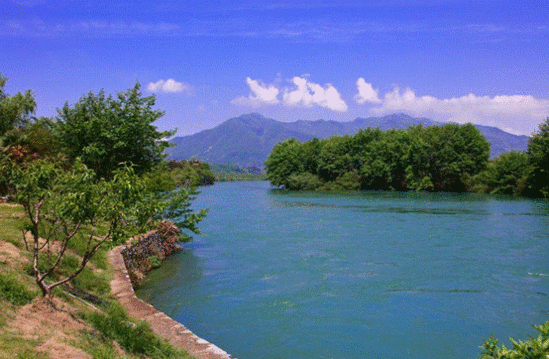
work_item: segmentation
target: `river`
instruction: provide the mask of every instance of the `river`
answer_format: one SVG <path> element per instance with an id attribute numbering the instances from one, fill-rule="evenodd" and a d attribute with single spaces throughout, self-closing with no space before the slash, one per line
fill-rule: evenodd
<path id="1" fill-rule="evenodd" d="M 267 182 L 231 182 L 202 188 L 193 208 L 210 208 L 209 216 L 199 225 L 203 233 L 149 274 L 138 295 L 194 332 L 240 359 L 305 358 L 477 358 L 482 340 L 493 332 L 506 345 L 510 336 L 521 339 L 536 334 L 531 324 L 541 324 L 549 319 L 549 202 L 468 194 L 361 192 L 330 194 L 273 191 Z"/>

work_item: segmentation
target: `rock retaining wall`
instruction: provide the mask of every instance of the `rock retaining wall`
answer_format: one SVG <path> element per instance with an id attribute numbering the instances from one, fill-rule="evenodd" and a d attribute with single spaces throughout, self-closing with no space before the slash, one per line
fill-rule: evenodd
<path id="1" fill-rule="evenodd" d="M 135 244 L 125 247 L 121 252 L 131 281 L 134 288 L 137 288 L 141 283 L 146 273 L 157 266 L 170 254 L 181 249 L 178 245 L 180 232 L 178 228 L 169 221 L 164 221 L 159 224 L 159 229 L 149 233 Z"/>

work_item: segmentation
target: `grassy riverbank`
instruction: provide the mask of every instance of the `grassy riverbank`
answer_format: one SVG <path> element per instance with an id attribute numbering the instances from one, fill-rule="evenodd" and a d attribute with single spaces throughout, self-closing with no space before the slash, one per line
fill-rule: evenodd
<path id="1" fill-rule="evenodd" d="M 186 353 L 169 345 L 166 341 L 153 334 L 148 324 L 129 317 L 123 307 L 116 301 L 111 293 L 109 284 L 112 274 L 107 259 L 108 248 L 101 247 L 89 266 L 71 282 L 71 289 L 63 288 L 56 288 L 52 302 L 43 299 L 31 273 L 32 253 L 26 249 L 20 228 L 25 223 L 22 207 L 16 205 L 0 204 L 0 358 L 96 358 L 100 359 L 117 358 L 193 358 Z M 76 238 L 70 246 L 57 275 L 73 270 L 78 261 L 80 252 L 84 250 L 81 244 Z"/>

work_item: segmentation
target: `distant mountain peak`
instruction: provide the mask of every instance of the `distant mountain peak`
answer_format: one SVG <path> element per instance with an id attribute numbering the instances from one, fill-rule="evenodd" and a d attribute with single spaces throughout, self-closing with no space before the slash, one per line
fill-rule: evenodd
<path id="1" fill-rule="evenodd" d="M 282 122 L 266 117 L 259 113 L 253 112 L 229 119 L 212 129 L 202 131 L 193 135 L 182 137 L 176 137 L 171 140 L 177 145 L 166 150 L 170 159 L 189 159 L 193 156 L 214 164 L 226 164 L 262 167 L 272 148 L 278 142 L 293 137 L 303 142 L 316 137 L 320 139 L 336 135 L 355 134 L 360 128 L 372 127 L 384 130 L 391 129 L 405 129 L 412 125 L 421 124 L 425 126 L 439 125 L 443 123 L 424 118 L 414 118 L 404 113 L 398 113 L 381 117 L 358 118 L 349 122 L 341 122 L 321 119 L 313 121 L 300 120 L 293 122 Z M 520 151 L 526 149 L 528 137 L 512 135 L 494 127 L 482 126 L 477 126 L 491 144 L 492 157 L 512 149 Z"/>

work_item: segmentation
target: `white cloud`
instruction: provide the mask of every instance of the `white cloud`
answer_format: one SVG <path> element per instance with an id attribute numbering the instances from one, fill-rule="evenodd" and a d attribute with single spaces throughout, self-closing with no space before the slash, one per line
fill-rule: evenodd
<path id="1" fill-rule="evenodd" d="M 295 77 L 289 81 L 294 85 L 293 88 L 284 88 L 281 102 L 278 97 L 280 90 L 276 85 L 271 85 L 267 86 L 258 80 L 253 80 L 248 77 L 247 82 L 250 88 L 250 94 L 246 97 L 240 97 L 231 101 L 231 104 L 255 107 L 259 107 L 266 104 L 278 104 L 282 102 L 284 105 L 292 107 L 297 106 L 310 107 L 317 106 L 327 108 L 334 111 L 344 112 L 347 111 L 347 104 L 342 100 L 338 91 L 330 84 L 326 84 L 324 87 L 318 84 L 308 81 L 309 74 L 305 74 L 300 77 Z M 276 83 L 281 82 L 278 79 Z"/>
<path id="2" fill-rule="evenodd" d="M 279 89 L 272 85 L 268 86 L 264 84 L 258 80 L 253 80 L 249 77 L 247 77 L 246 82 L 250 88 L 251 92 L 247 97 L 240 97 L 235 99 L 231 102 L 232 104 L 255 107 L 259 107 L 264 104 L 277 104 L 281 101 L 278 100 Z"/>
<path id="3" fill-rule="evenodd" d="M 441 99 L 431 96 L 416 96 L 415 92 L 407 87 L 403 92 L 396 86 L 392 92 L 386 93 L 381 101 L 369 110 L 372 115 L 381 115 L 402 112 L 415 116 L 427 117 L 439 121 L 449 121 L 459 123 L 470 123 L 497 127 L 511 133 L 528 135 L 537 130 L 539 124 L 549 117 L 549 99 L 537 99 L 530 95 L 500 95 L 492 97 L 470 94 L 460 97 L 445 99 Z M 359 86 L 359 93 L 356 98 L 362 99 Z"/>
<path id="4" fill-rule="evenodd" d="M 357 81 L 358 94 L 354 97 L 358 104 L 364 104 L 365 102 L 376 103 L 374 104 L 381 103 L 381 99 L 379 99 L 378 94 L 378 90 L 373 89 L 372 85 L 370 83 L 366 83 L 363 78 L 359 78 Z"/>
<path id="5" fill-rule="evenodd" d="M 154 93 L 158 92 L 175 93 L 182 92 L 186 92 L 190 95 L 191 87 L 189 84 L 182 82 L 178 82 L 173 79 L 169 79 L 165 81 L 162 79 L 156 82 L 152 82 L 148 84 L 147 88 L 149 91 Z"/>
<path id="6" fill-rule="evenodd" d="M 320 85 L 309 81 L 304 77 L 294 77 L 292 81 L 296 88 L 293 90 L 286 89 L 284 92 L 283 99 L 284 104 L 291 106 L 300 106 L 311 107 L 315 105 L 335 111 L 343 112 L 347 111 L 347 105 L 341 98 L 339 92 L 330 84 L 326 84 L 324 88 Z"/>

